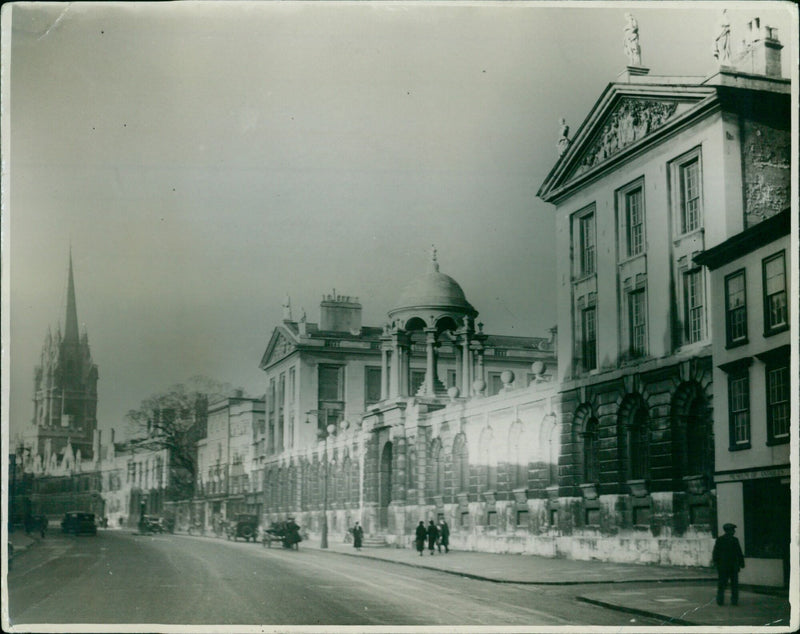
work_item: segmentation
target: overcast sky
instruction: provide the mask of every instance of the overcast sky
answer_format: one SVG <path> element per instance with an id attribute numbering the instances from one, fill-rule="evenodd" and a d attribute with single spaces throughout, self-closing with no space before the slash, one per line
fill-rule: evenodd
<path id="1" fill-rule="evenodd" d="M 643 64 L 662 75 L 710 75 L 716 68 L 711 48 L 720 4 L 640 4 L 614 6 L 438 3 L 184 3 L 33 4 L 4 6 L 4 79 L 10 99 L 2 108 L 11 132 L 3 149 L 8 176 L 4 193 L 3 274 L 10 272 L 10 417 L 14 430 L 32 418 L 33 373 L 47 330 L 64 322 L 68 253 L 72 246 L 79 323 L 85 324 L 99 376 L 99 426 L 121 430 L 124 413 L 150 394 L 199 373 L 261 395 L 265 390 L 258 365 L 288 292 L 296 319 L 304 306 L 310 321 L 317 321 L 320 296 L 335 291 L 361 298 L 365 325 L 382 325 L 404 285 L 425 270 L 431 243 L 438 248 L 441 270 L 459 281 L 489 333 L 546 336 L 556 320 L 552 208 L 534 196 L 555 160 L 559 116 L 576 130 L 604 88 L 625 68 L 622 35 L 627 10 L 639 20 Z M 781 30 L 785 75 L 791 58 L 789 5 L 728 3 L 735 49 L 748 19 L 756 15 Z"/>

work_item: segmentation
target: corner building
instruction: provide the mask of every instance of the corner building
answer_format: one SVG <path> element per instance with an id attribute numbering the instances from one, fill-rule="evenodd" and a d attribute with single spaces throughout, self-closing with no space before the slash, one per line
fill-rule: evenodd
<path id="1" fill-rule="evenodd" d="M 603 93 L 573 138 L 562 139 L 560 156 L 537 195 L 556 207 L 560 392 L 556 412 L 561 424 L 558 501 L 560 510 L 553 524 L 560 534 L 572 537 L 568 556 L 647 563 L 708 565 L 718 522 L 714 473 L 714 365 L 711 342 L 725 333 L 716 332 L 709 318 L 710 278 L 695 256 L 789 205 L 790 151 L 789 81 L 775 76 L 780 66 L 780 45 L 773 31 L 753 21 L 749 41 L 736 67 L 723 67 L 710 78 L 651 76 L 645 67 L 629 67 Z"/>
<path id="2" fill-rule="evenodd" d="M 790 350 L 794 330 L 790 328 L 790 212 L 789 208 L 751 226 L 698 256 L 697 260 L 709 269 L 711 277 L 714 331 L 718 334 L 713 341 L 715 410 L 715 476 L 719 528 L 728 521 L 736 525 L 743 544 L 746 567 L 739 574 L 742 583 L 788 587 L 791 531 L 790 446 L 791 421 Z"/>

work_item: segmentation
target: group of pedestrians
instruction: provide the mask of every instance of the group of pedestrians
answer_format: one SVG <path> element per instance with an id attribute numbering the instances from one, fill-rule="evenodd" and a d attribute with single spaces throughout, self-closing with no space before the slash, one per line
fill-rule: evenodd
<path id="1" fill-rule="evenodd" d="M 416 548 L 420 556 L 423 556 L 426 542 L 431 555 L 435 555 L 435 550 L 437 546 L 440 554 L 444 546 L 445 554 L 449 552 L 449 527 L 443 518 L 437 527 L 433 520 L 429 520 L 427 528 L 421 519 L 416 529 L 415 540 Z"/>

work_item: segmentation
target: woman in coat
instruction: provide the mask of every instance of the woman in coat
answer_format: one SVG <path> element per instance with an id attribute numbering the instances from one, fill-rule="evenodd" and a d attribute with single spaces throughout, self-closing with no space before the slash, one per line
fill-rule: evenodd
<path id="1" fill-rule="evenodd" d="M 362 547 L 363 535 L 363 529 L 357 521 L 353 529 L 352 528 L 353 542 L 354 548 L 359 551 Z"/>
<path id="2" fill-rule="evenodd" d="M 416 548 L 420 556 L 422 556 L 424 551 L 425 543 L 427 535 L 427 530 L 422 519 L 416 529 L 416 538 L 415 542 Z"/>

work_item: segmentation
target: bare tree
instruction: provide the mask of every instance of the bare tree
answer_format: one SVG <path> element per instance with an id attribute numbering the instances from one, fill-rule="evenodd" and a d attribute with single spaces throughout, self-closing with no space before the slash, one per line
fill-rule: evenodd
<path id="1" fill-rule="evenodd" d="M 191 497 L 194 491 L 197 463 L 197 441 L 206 436 L 208 403 L 231 393 L 231 386 L 203 376 L 193 376 L 185 383 L 175 384 L 163 392 L 152 395 L 142 401 L 138 409 L 130 410 L 126 416 L 134 446 L 149 451 L 168 450 L 170 474 L 167 499 L 177 500 Z"/>

